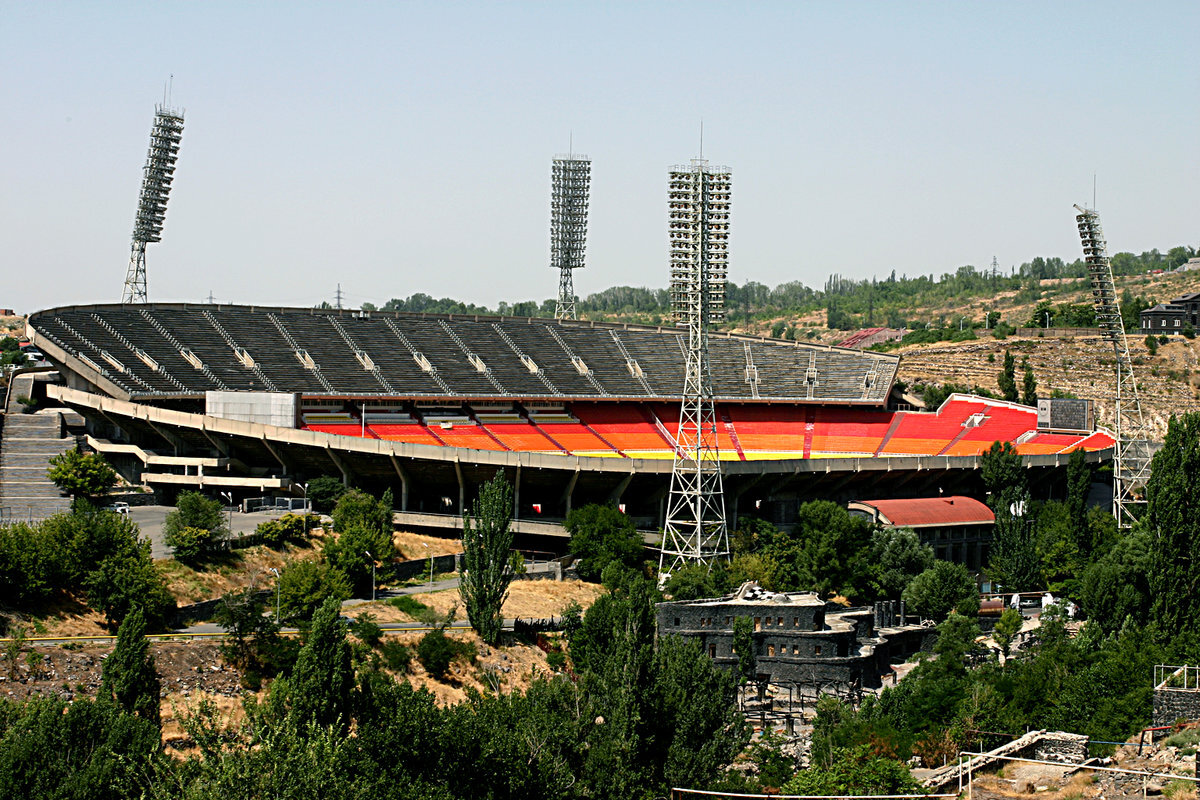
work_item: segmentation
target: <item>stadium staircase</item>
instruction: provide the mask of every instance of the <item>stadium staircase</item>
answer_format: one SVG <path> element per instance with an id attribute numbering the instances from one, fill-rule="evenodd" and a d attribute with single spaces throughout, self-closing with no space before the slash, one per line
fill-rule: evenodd
<path id="1" fill-rule="evenodd" d="M 0 439 L 0 511 L 4 522 L 25 520 L 36 521 L 69 509 L 69 501 L 47 477 L 50 458 L 75 447 L 75 439 L 62 436 L 62 420 L 59 411 L 44 411 L 36 414 L 10 413 L 5 415 L 2 435 Z"/>

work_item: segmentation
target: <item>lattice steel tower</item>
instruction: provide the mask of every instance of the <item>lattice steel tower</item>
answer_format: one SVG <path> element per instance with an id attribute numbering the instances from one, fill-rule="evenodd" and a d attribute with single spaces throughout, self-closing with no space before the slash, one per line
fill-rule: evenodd
<path id="1" fill-rule="evenodd" d="M 1104 338 L 1111 342 L 1115 351 L 1116 383 L 1115 445 L 1113 462 L 1114 482 L 1113 512 L 1119 527 L 1128 528 L 1136 521 L 1135 507 L 1145 503 L 1144 488 L 1150 473 L 1151 449 L 1147 436 L 1126 336 L 1114 283 L 1114 278 L 1097 212 L 1074 205 L 1078 213 L 1076 219 L 1089 272 L 1097 321 Z"/>
<path id="2" fill-rule="evenodd" d="M 143 178 L 133 233 L 130 258 L 122 299 L 123 303 L 148 303 L 145 259 L 147 243 L 160 241 L 170 191 L 183 129 L 184 113 L 162 105 L 157 105 L 148 154 L 143 171 Z"/>
<path id="3" fill-rule="evenodd" d="M 552 169 L 551 267 L 559 270 L 559 287 L 555 313 L 555 319 L 577 319 L 577 313 L 573 282 L 573 270 L 584 266 L 587 226 L 591 161 L 586 155 L 568 154 L 553 157 Z"/>
<path id="4" fill-rule="evenodd" d="M 724 320 L 725 284 L 727 274 L 731 173 L 728 167 L 709 167 L 705 159 L 694 159 L 690 166 L 672 167 L 669 176 L 670 295 L 674 320 L 688 333 L 685 379 L 660 560 L 660 581 L 664 582 L 676 568 L 693 562 L 710 566 L 729 557 L 729 549 L 713 394 L 709 366 L 709 324 Z"/>

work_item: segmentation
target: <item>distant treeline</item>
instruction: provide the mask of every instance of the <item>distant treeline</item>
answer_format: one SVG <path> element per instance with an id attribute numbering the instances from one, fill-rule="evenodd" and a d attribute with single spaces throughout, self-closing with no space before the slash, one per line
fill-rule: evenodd
<path id="1" fill-rule="evenodd" d="M 729 327 L 740 326 L 752 321 L 792 317 L 824 309 L 828 328 L 847 330 L 863 327 L 923 327 L 932 321 L 909 319 L 912 309 L 1015 291 L 1018 302 L 1039 300 L 1042 292 L 1039 282 L 1046 279 L 1083 280 L 1087 277 L 1086 263 L 1081 259 L 1067 263 L 1063 259 L 1038 257 L 1008 271 L 964 265 L 952 273 L 909 276 L 891 272 L 886 278 L 852 279 L 833 273 L 819 290 L 795 280 L 771 288 L 755 281 L 727 284 L 726 303 Z M 654 323 L 665 321 L 669 312 L 669 297 L 666 288 L 614 286 L 577 300 L 580 315 L 607 316 Z M 379 310 L 455 314 L 498 314 L 516 316 L 554 316 L 555 299 L 500 302 L 495 309 L 417 292 L 406 298 L 391 298 Z M 1200 253 L 1199 249 L 1180 245 L 1164 253 L 1154 249 L 1139 254 L 1119 252 L 1110 258 L 1115 275 L 1132 275 L 1175 268 Z M 1037 325 L 1046 324 L 1045 313 L 1050 310 L 1052 325 L 1091 326 L 1090 308 L 1061 306 L 1056 309 L 1039 307 Z M 777 322 L 772 335 L 796 338 L 798 333 L 795 327 Z M 1011 324 L 1035 324 L 1031 320 L 1005 320 Z M 378 308 L 369 302 L 362 307 L 368 311 Z M 982 319 L 964 323 L 982 325 Z"/>

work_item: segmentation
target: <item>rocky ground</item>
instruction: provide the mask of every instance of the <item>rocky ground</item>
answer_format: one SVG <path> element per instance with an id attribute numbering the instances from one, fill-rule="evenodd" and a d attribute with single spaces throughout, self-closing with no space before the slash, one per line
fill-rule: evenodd
<path id="1" fill-rule="evenodd" d="M 103 661 L 111 650 L 111 645 L 86 644 L 77 646 L 28 646 L 16 662 L 0 664 L 0 696 L 17 701 L 37 696 L 57 696 L 70 700 L 80 697 L 94 698 L 100 686 Z M 187 697 L 195 692 L 232 697 L 240 696 L 239 672 L 221 663 L 217 644 L 213 642 L 195 641 L 189 642 L 152 643 L 151 647 L 162 682 L 163 696 Z M 30 664 L 29 652 L 40 656 L 40 663 Z"/>
<path id="2" fill-rule="evenodd" d="M 1096 765 L 1138 772 L 1156 773 L 1150 776 L 1018 762 L 1012 762 L 996 772 L 975 777 L 971 789 L 972 798 L 1009 798 L 1034 796 L 1048 800 L 1103 800 L 1149 796 L 1164 796 L 1174 800 L 1193 800 L 1197 796 L 1195 783 L 1174 776 L 1196 777 L 1196 759 L 1194 750 L 1163 745 L 1146 747 L 1140 756 L 1134 746 L 1119 747 L 1113 756 L 1097 760 Z"/>

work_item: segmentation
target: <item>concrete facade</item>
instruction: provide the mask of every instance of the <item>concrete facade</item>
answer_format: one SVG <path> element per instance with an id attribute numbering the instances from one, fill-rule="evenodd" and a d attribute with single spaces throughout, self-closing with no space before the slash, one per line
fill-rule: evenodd
<path id="1" fill-rule="evenodd" d="M 878 687 L 892 657 L 921 648 L 925 632 L 934 630 L 917 625 L 876 628 L 876 619 L 897 624 L 891 612 L 881 615 L 879 609 L 856 609 L 832 610 L 814 593 L 771 593 L 750 582 L 731 595 L 719 598 L 660 603 L 657 607 L 658 636 L 678 635 L 698 640 L 701 648 L 719 666 L 735 669 L 738 661 L 733 638 L 734 621 L 744 616 L 753 620 L 758 679 L 767 683 L 813 685 L 838 684 Z"/>

